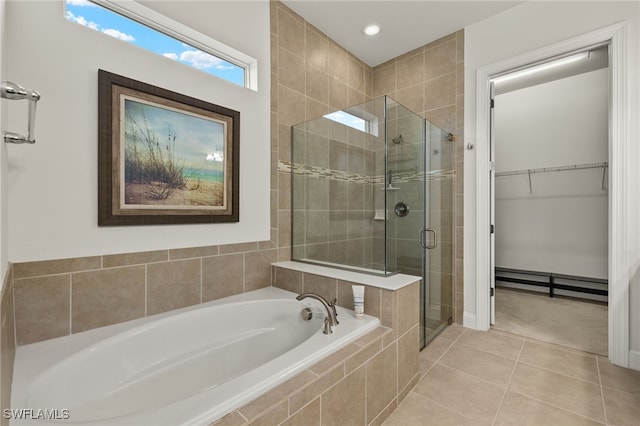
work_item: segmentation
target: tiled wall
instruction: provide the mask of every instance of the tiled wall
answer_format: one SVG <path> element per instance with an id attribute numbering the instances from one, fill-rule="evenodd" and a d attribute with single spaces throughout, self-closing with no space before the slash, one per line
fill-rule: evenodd
<path id="1" fill-rule="evenodd" d="M 362 103 L 371 98 L 372 82 L 372 69 L 329 38 L 279 1 L 271 1 L 272 113 L 272 227 L 277 235 L 278 247 L 289 247 L 291 239 L 291 174 L 286 166 L 291 162 L 291 126 L 316 118 L 335 110 Z M 328 210 L 328 205 L 338 200 L 326 198 L 311 200 L 315 211 Z M 324 154 L 320 148 L 316 154 L 325 156 L 327 163 L 323 163 L 321 158 L 316 159 L 320 165 L 327 166 L 330 160 L 328 146 Z M 353 250 L 350 254 L 342 250 L 346 256 L 356 256 L 362 250 Z M 320 240 L 329 238 L 318 231 L 314 237 Z M 350 149 L 362 148 L 352 143 L 341 148 Z M 328 254 L 326 247 L 316 245 L 315 249 Z M 346 142 L 349 134 L 345 134 L 344 140 L 339 142 Z M 305 225 L 299 219 L 297 225 Z"/>
<path id="2" fill-rule="evenodd" d="M 453 161 L 456 172 L 455 178 L 441 185 L 441 206 L 451 205 L 452 208 L 439 212 L 443 229 L 451 229 L 452 238 L 441 241 L 437 257 L 441 263 L 437 268 L 438 272 L 431 276 L 429 280 L 441 283 L 442 299 L 443 305 L 449 305 L 453 311 L 453 321 L 462 324 L 463 308 L 463 174 L 463 154 L 464 138 L 463 117 L 464 95 L 464 31 L 461 30 L 442 38 L 375 67 L 373 71 L 373 81 L 372 96 L 388 95 L 442 129 L 457 136 L 453 146 Z"/>
<path id="3" fill-rule="evenodd" d="M 19 345 L 46 339 L 205 301 L 270 284 L 269 263 L 290 259 L 291 221 L 291 174 L 278 170 L 279 161 L 290 161 L 291 147 L 290 126 L 346 106 L 361 103 L 375 94 L 388 93 L 410 108 L 415 108 L 446 129 L 449 124 L 456 123 L 456 134 L 461 135 L 461 120 L 451 118 L 449 113 L 456 112 L 461 118 L 461 70 L 462 34 L 457 33 L 410 53 L 372 70 L 281 3 L 270 2 L 271 12 L 272 84 L 271 215 L 272 241 L 196 248 L 21 263 L 14 265 L 13 274 L 15 297 L 16 340 Z M 405 64 L 426 63 L 429 57 L 447 56 L 455 44 L 455 76 L 447 74 L 417 83 L 428 94 L 427 88 L 443 86 L 456 87 L 455 104 L 443 106 L 424 97 L 415 106 L 405 98 L 414 90 L 402 89 L 404 83 L 413 81 L 404 74 Z M 388 90 L 383 77 L 392 71 L 397 74 Z M 462 213 L 456 215 L 456 239 L 461 235 Z M 461 285 L 455 301 L 461 315 Z M 460 163 L 455 187 L 461 189 Z M 456 270 L 461 270 L 461 260 L 456 257 Z M 462 252 L 456 243 L 455 255 Z M 461 211 L 460 204 L 456 202 L 456 212 Z M 452 96 L 448 94 L 443 98 L 448 102 Z M 451 58 L 443 62 L 451 65 Z"/>
<path id="4" fill-rule="evenodd" d="M 406 396 L 419 378 L 419 308 L 415 302 L 419 296 L 419 281 L 395 292 L 367 286 L 365 292 L 365 311 L 374 315 L 379 314 L 383 325 L 332 355 L 310 367 L 271 391 L 226 416 L 213 425 L 219 426 L 238 426 L 250 424 L 315 425 L 380 425 Z M 351 283 L 276 267 L 274 281 L 283 283 L 282 287 L 294 291 L 313 291 L 330 298 L 336 297 L 347 306 L 352 304 Z"/>
<path id="5" fill-rule="evenodd" d="M 0 303 L 0 317 L 1 321 L 0 332 L 0 379 L 1 383 L 0 392 L 0 409 L 10 408 L 11 387 L 16 346 L 14 332 L 14 310 L 13 287 L 10 279 L 12 271 L 11 265 L 9 265 L 2 292 Z M 8 425 L 8 420 L 2 415 L 0 422 L 2 426 Z"/>
<path id="6" fill-rule="evenodd" d="M 136 253 L 99 256 L 37 262 L 19 263 L 13 264 L 13 285 L 15 301 L 16 343 L 22 345 L 138 318 L 261 288 L 271 284 L 271 264 L 277 260 L 277 251 L 270 242 L 262 242 Z"/>

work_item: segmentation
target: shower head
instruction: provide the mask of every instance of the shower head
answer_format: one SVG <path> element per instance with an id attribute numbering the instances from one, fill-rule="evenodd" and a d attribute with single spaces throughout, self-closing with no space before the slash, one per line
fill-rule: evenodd
<path id="1" fill-rule="evenodd" d="M 395 138 L 392 138 L 392 142 L 395 144 L 399 144 L 403 142 L 404 142 L 403 136 L 404 135 L 400 134 Z"/>

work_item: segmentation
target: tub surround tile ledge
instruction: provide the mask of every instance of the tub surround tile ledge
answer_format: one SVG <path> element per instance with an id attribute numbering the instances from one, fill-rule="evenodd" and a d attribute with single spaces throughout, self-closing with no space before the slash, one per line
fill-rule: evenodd
<path id="1" fill-rule="evenodd" d="M 294 261 L 285 261 L 272 264 L 273 266 L 281 268 L 322 276 L 383 289 L 387 290 L 396 291 L 412 284 L 421 279 L 421 277 L 403 274 L 398 274 L 386 277 L 350 271 L 307 263 Z"/>

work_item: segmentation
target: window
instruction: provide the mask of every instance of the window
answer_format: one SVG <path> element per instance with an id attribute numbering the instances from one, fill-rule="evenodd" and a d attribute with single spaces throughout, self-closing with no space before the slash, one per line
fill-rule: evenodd
<path id="1" fill-rule="evenodd" d="M 254 59 L 139 4 L 134 2 L 118 2 L 111 0 L 66 0 L 66 19 L 145 49 L 241 86 L 257 90 L 256 63 Z"/>

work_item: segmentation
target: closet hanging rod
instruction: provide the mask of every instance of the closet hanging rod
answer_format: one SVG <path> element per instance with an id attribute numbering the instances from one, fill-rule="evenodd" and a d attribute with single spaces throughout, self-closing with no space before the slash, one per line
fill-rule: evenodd
<path id="1" fill-rule="evenodd" d="M 528 174 L 552 172 L 563 171 L 586 169 L 601 168 L 608 168 L 608 162 L 602 162 L 600 163 L 593 163 L 570 165 L 566 166 L 550 167 L 531 169 L 515 170 L 516 171 L 495 172 L 495 177 L 510 176 L 524 174 Z"/>

